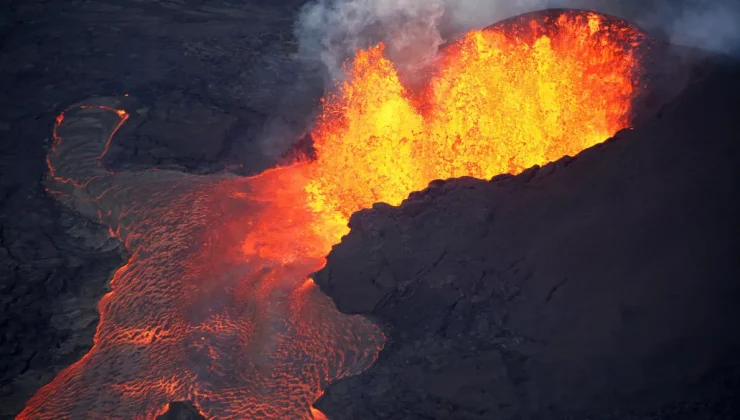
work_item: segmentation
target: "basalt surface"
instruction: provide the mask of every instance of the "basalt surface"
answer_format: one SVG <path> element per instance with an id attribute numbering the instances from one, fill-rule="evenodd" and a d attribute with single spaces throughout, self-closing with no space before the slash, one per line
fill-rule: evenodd
<path id="1" fill-rule="evenodd" d="M 671 103 L 663 107 L 655 118 L 579 154 L 514 176 L 500 176 L 490 180 L 461 179 L 433 182 L 425 191 L 414 193 L 397 208 L 382 204 L 355 214 L 350 221 L 352 231 L 330 253 L 326 267 L 314 275 L 316 281 L 343 312 L 369 315 L 385 325 L 389 341 L 375 365 L 362 374 L 331 385 L 316 406 L 332 418 L 583 419 L 731 419 L 740 410 L 734 397 L 740 389 L 740 341 L 734 325 L 740 314 L 740 266 L 737 260 L 740 202 L 736 193 L 740 179 L 739 146 L 740 73 L 736 67 L 716 69 Z"/>

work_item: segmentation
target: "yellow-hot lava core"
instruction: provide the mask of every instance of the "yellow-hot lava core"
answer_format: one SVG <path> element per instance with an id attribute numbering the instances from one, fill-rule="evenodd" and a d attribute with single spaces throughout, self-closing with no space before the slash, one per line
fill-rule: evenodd
<path id="1" fill-rule="evenodd" d="M 536 19 L 474 31 L 446 49 L 428 86 L 421 92 L 411 92 L 403 86 L 392 63 L 384 57 L 384 45 L 358 51 L 348 71 L 348 80 L 341 85 L 337 93 L 327 98 L 313 136 L 318 157 L 311 167 L 311 180 L 307 186 L 310 207 L 336 221 L 335 229 L 346 233 L 346 220 L 351 214 L 376 202 L 398 205 L 410 192 L 423 189 L 431 180 L 465 176 L 487 179 L 502 173 L 517 173 L 529 167 L 577 153 L 604 140 L 629 124 L 629 113 L 636 90 L 638 63 L 634 50 L 641 37 L 640 32 L 624 24 L 591 12 L 567 12 L 553 18 Z"/>

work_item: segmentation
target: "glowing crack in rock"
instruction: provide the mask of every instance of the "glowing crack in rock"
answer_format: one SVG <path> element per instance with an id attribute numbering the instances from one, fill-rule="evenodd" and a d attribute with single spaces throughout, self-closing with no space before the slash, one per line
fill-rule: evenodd
<path id="1" fill-rule="evenodd" d="M 383 57 L 383 45 L 358 51 L 348 71 L 348 80 L 325 98 L 313 137 L 318 158 L 300 160 L 253 177 L 222 175 L 198 176 L 175 171 L 110 172 L 102 162 L 114 133 L 127 119 L 125 99 L 100 99 L 70 108 L 58 119 L 47 161 L 50 173 L 49 192 L 66 205 L 110 227 L 111 234 L 122 240 L 132 257 L 111 279 L 111 291 L 98 303 L 101 316 L 92 350 L 30 398 L 20 419 L 100 418 L 111 419 L 151 418 L 164 412 L 169 402 L 189 400 L 207 417 L 229 419 L 260 418 L 323 418 L 311 405 L 331 381 L 361 372 L 373 363 L 385 340 L 379 328 L 364 317 L 341 314 L 307 276 L 323 266 L 325 256 L 346 232 L 350 214 L 380 201 L 397 205 L 412 191 L 423 189 L 430 180 L 463 176 L 487 178 L 575 154 L 628 126 L 630 107 L 636 92 L 639 67 L 634 52 L 643 36 L 629 25 L 588 11 L 561 11 L 472 32 L 446 50 L 428 86 L 412 93 L 401 84 L 393 64 Z"/>

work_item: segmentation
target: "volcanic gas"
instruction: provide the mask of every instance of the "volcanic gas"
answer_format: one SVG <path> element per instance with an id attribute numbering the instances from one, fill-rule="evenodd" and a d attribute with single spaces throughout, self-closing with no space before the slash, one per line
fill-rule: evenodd
<path id="1" fill-rule="evenodd" d="M 323 265 L 326 254 L 346 234 L 349 215 L 378 201 L 397 205 L 411 192 L 425 188 L 431 180 L 465 176 L 488 178 L 574 154 L 603 140 L 630 124 L 630 110 L 640 82 L 639 50 L 644 39 L 640 31 L 621 21 L 591 12 L 560 10 L 525 16 L 470 33 L 443 50 L 424 88 L 405 88 L 392 62 L 385 58 L 383 44 L 359 51 L 347 65 L 347 78 L 323 99 L 323 110 L 312 132 L 316 159 L 301 158 L 253 177 L 198 176 L 172 171 L 110 172 L 101 164 L 111 137 L 128 115 L 100 103 L 69 109 L 57 122 L 54 145 L 49 154 L 50 191 L 63 202 L 109 226 L 128 248 L 132 258 L 112 277 L 111 290 L 99 303 L 101 317 L 92 350 L 33 396 L 19 419 L 97 418 L 151 418 L 163 412 L 170 401 L 189 400 L 208 418 L 309 418 L 321 415 L 310 407 L 328 383 L 368 368 L 384 344 L 381 329 L 362 317 L 341 314 L 308 277 Z"/>

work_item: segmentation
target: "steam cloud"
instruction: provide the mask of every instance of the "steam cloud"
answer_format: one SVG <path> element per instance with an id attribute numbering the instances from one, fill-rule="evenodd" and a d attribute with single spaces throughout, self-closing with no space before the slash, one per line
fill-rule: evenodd
<path id="1" fill-rule="evenodd" d="M 430 61 L 434 57 L 442 39 L 439 27 L 445 12 L 446 0 L 320 0 L 305 6 L 300 16 L 296 30 L 299 43 L 299 53 L 308 60 L 319 58 L 326 66 L 332 78 L 340 76 L 343 61 L 357 48 L 364 48 L 382 41 L 387 45 L 389 57 L 402 69 L 422 66 Z"/>
<path id="2" fill-rule="evenodd" d="M 364 0 L 317 0 L 306 5 L 300 14 L 296 29 L 300 53 L 305 60 L 320 60 L 326 67 L 332 80 L 342 76 L 342 64 L 356 49 L 370 46 L 382 41 L 386 44 L 387 55 L 398 67 L 402 76 L 414 78 L 433 60 L 440 45 L 452 38 L 471 29 L 484 27 L 494 22 L 519 14 L 549 7 L 568 7 L 590 9 L 624 18 L 649 30 L 664 33 L 673 43 L 725 53 L 736 53 L 740 47 L 740 3 L 733 0 L 651 0 L 609 1 L 605 0 Z"/>

